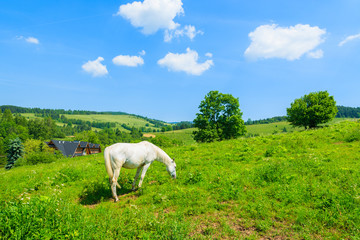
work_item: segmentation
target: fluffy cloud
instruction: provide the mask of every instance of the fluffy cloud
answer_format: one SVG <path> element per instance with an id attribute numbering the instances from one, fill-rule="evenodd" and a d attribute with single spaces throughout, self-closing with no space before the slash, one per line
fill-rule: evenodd
<path id="1" fill-rule="evenodd" d="M 298 24 L 294 26 L 286 27 L 280 27 L 275 24 L 270 25 L 263 25 L 258 27 L 252 32 L 248 34 L 252 42 L 245 52 L 245 56 L 251 59 L 255 59 L 281 58 L 289 60 L 295 60 L 307 53 L 311 53 L 307 56 L 318 58 L 324 54 L 321 50 L 315 51 L 312 51 L 324 41 L 324 36 L 326 33 L 326 29 L 321 29 L 317 26 L 313 27 L 306 25 Z"/>
<path id="2" fill-rule="evenodd" d="M 32 37 L 28 37 L 24 39 L 26 40 L 25 41 L 29 43 L 35 44 L 39 44 L 39 40 L 36 38 Z"/>
<path id="3" fill-rule="evenodd" d="M 104 76 L 108 74 L 108 70 L 107 70 L 106 66 L 101 63 L 104 59 L 105 58 L 99 57 L 96 60 L 92 61 L 89 60 L 89 61 L 82 65 L 82 69 L 86 72 L 90 74 L 94 77 L 99 77 Z"/>
<path id="4" fill-rule="evenodd" d="M 356 39 L 360 39 L 360 32 L 359 34 L 353 35 L 351 35 L 347 37 L 342 41 L 339 43 L 339 46 L 342 46 L 348 42 Z"/>
<path id="5" fill-rule="evenodd" d="M 144 64 L 144 61 L 142 57 L 138 56 L 120 55 L 115 57 L 114 56 L 113 60 L 112 60 L 115 65 L 124 66 L 132 67 L 136 67 Z M 146 53 L 144 52 L 140 52 L 144 54 Z"/>
<path id="6" fill-rule="evenodd" d="M 169 69 L 167 70 L 176 71 L 182 71 L 188 73 L 186 74 L 196 75 L 198 76 L 202 74 L 207 70 L 213 65 L 213 61 L 212 60 L 208 60 L 202 63 L 198 63 L 198 54 L 196 51 L 192 50 L 189 48 L 187 48 L 186 53 L 179 54 L 175 53 L 169 53 L 163 58 L 158 61 L 158 64 L 163 67 L 167 67 Z"/>
<path id="7" fill-rule="evenodd" d="M 183 28 L 179 28 L 174 30 L 166 30 L 165 33 L 164 40 L 165 42 L 169 42 L 174 38 L 185 36 L 189 37 L 191 41 L 192 40 L 199 34 L 203 34 L 203 32 L 199 30 L 195 30 L 197 29 L 193 26 L 191 25 L 187 25 Z"/>
<path id="8" fill-rule="evenodd" d="M 317 50 L 313 52 L 310 52 L 306 55 L 310 58 L 319 59 L 323 57 L 323 51 L 321 50 Z"/>
<path id="9" fill-rule="evenodd" d="M 116 15 L 119 15 L 130 21 L 133 26 L 141 28 L 144 34 L 152 34 L 156 32 L 160 29 L 164 29 L 173 30 L 177 28 L 179 24 L 174 22 L 175 17 L 184 13 L 182 6 L 183 5 L 181 0 L 145 0 L 142 2 L 137 1 L 120 6 L 118 11 Z"/>
<path id="10" fill-rule="evenodd" d="M 213 56 L 213 54 L 208 52 L 209 53 L 207 53 L 204 55 L 210 58 L 214 57 Z"/>
<path id="11" fill-rule="evenodd" d="M 36 45 L 40 43 L 38 39 L 34 37 L 28 37 L 20 36 L 16 38 L 19 40 L 24 40 L 29 43 L 33 44 L 37 44 Z"/>

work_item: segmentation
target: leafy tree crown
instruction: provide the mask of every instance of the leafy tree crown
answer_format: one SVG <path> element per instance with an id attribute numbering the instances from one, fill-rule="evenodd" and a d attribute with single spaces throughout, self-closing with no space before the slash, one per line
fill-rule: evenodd
<path id="1" fill-rule="evenodd" d="M 234 97 L 230 94 L 224 94 L 217 91 L 210 91 L 200 103 L 199 108 L 200 113 L 195 114 L 198 116 L 194 119 L 194 124 L 199 130 L 194 132 L 194 139 L 199 142 L 211 142 L 215 140 L 219 140 L 235 138 L 241 135 L 245 134 L 246 130 L 242 118 L 242 114 L 239 108 L 239 103 L 238 99 Z"/>
<path id="2" fill-rule="evenodd" d="M 327 91 L 320 91 L 318 92 L 313 92 L 298 99 L 295 99 L 290 108 L 287 108 L 287 117 L 289 122 L 294 126 L 301 126 L 306 128 L 315 128 L 320 124 L 328 122 L 333 119 L 336 115 L 337 111 L 336 103 L 333 96 L 330 96 Z"/>

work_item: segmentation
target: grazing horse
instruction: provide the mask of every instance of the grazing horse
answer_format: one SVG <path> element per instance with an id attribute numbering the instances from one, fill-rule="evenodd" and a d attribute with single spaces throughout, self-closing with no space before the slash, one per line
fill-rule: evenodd
<path id="1" fill-rule="evenodd" d="M 134 181 L 132 185 L 132 190 L 135 190 L 135 185 L 141 170 L 142 172 L 138 187 L 140 188 L 141 186 L 147 170 L 153 161 L 157 161 L 161 162 L 165 164 L 168 171 L 172 178 L 176 179 L 176 164 L 163 150 L 151 143 L 146 141 L 138 143 L 117 143 L 105 148 L 104 152 L 105 166 L 109 177 L 110 185 L 111 183 L 112 194 L 116 201 L 120 200 L 117 198 L 116 187 L 117 186 L 121 188 L 117 181 L 119 177 L 120 171 L 122 167 L 129 169 L 133 169 L 137 168 L 137 170 Z"/>

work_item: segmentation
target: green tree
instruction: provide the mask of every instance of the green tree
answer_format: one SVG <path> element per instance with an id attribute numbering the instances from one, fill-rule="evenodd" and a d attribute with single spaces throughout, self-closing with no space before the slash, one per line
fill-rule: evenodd
<path id="1" fill-rule="evenodd" d="M 5 167 L 5 169 L 9 170 L 10 169 L 13 167 L 16 161 L 17 160 L 24 155 L 24 147 L 20 139 L 21 138 L 16 138 L 11 140 L 10 141 L 7 151 L 7 163 Z"/>
<path id="2" fill-rule="evenodd" d="M 224 94 L 217 91 L 210 91 L 205 97 L 205 99 L 200 103 L 199 108 L 200 113 L 195 114 L 198 116 L 194 119 L 194 124 L 199 130 L 193 132 L 194 138 L 197 142 L 211 142 L 216 140 L 219 141 L 226 139 L 236 138 L 246 133 L 246 129 L 244 123 L 242 119 L 242 114 L 239 108 L 239 103 L 238 98 L 233 97 L 231 94 Z"/>
<path id="3" fill-rule="evenodd" d="M 10 109 L 5 109 L 3 114 L 2 115 L 2 120 L 3 122 L 7 122 L 11 123 L 9 122 L 14 122 L 14 118 Z"/>
<path id="4" fill-rule="evenodd" d="M 326 91 L 320 91 L 318 92 L 314 92 L 297 99 L 292 103 L 290 108 L 287 108 L 287 118 L 290 123 L 294 126 L 309 128 L 315 128 L 320 124 L 325 123 L 331 120 L 336 116 L 337 111 L 336 103 L 333 96 L 329 96 L 329 93 Z"/>

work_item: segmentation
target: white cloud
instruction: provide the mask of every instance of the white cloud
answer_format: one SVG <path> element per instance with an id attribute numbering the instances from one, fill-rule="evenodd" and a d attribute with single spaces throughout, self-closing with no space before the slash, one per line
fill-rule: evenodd
<path id="1" fill-rule="evenodd" d="M 144 61 L 142 57 L 138 56 L 120 55 L 115 57 L 114 56 L 113 60 L 112 60 L 115 65 L 124 66 L 132 67 L 136 67 L 144 64 Z"/>
<path id="2" fill-rule="evenodd" d="M 323 57 L 323 52 L 320 48 L 320 50 L 312 51 L 314 52 L 310 52 L 306 55 L 310 58 L 319 59 Z"/>
<path id="3" fill-rule="evenodd" d="M 342 46 L 348 42 L 356 39 L 360 39 L 360 32 L 359 34 L 353 35 L 351 35 L 347 37 L 342 41 L 338 44 L 338 46 Z"/>
<path id="4" fill-rule="evenodd" d="M 298 24 L 294 26 L 286 27 L 280 27 L 275 24 L 270 25 L 262 25 L 256 28 L 253 32 L 249 33 L 249 36 L 252 42 L 245 52 L 245 56 L 251 59 L 258 59 L 281 58 L 289 60 L 296 60 L 306 53 L 311 52 L 324 41 L 323 35 L 327 34 L 325 29 L 321 29 L 317 26 L 313 27 L 306 25 Z M 320 56 L 320 52 L 316 51 L 318 57 Z"/>
<path id="5" fill-rule="evenodd" d="M 20 36 L 15 38 L 18 40 L 24 40 L 29 43 L 33 44 L 37 44 L 36 45 L 40 43 L 38 39 L 34 37 L 28 37 Z"/>
<path id="6" fill-rule="evenodd" d="M 89 60 L 89 61 L 82 65 L 82 69 L 86 72 L 90 74 L 94 77 L 99 77 L 107 75 L 108 73 L 106 66 L 101 63 L 104 59 L 103 57 L 98 57 L 96 60 L 92 61 Z"/>
<path id="7" fill-rule="evenodd" d="M 145 50 L 142 50 L 142 51 L 138 53 L 142 56 L 144 56 L 146 54 Z"/>
<path id="8" fill-rule="evenodd" d="M 187 25 L 183 28 L 178 28 L 174 30 L 166 30 L 165 33 L 164 40 L 165 42 L 169 42 L 174 38 L 185 36 L 189 37 L 191 41 L 192 40 L 199 34 L 203 34 L 203 32 L 199 30 L 195 30 L 197 29 L 193 26 L 191 25 Z"/>
<path id="9" fill-rule="evenodd" d="M 177 53 L 169 53 L 163 58 L 158 61 L 158 65 L 169 68 L 168 69 L 168 70 L 175 71 L 182 71 L 188 73 L 186 74 L 196 75 L 198 76 L 202 74 L 207 70 L 213 65 L 213 61 L 212 60 L 208 60 L 202 63 L 198 63 L 198 54 L 196 51 L 192 50 L 189 48 L 187 48 L 186 53 L 179 54 Z"/>
<path id="10" fill-rule="evenodd" d="M 213 54 L 209 52 L 204 55 L 210 58 L 214 57 L 213 56 Z"/>
<path id="11" fill-rule="evenodd" d="M 173 21 L 175 17 L 184 13 L 182 6 L 183 4 L 181 0 L 144 0 L 143 2 L 134 1 L 134 2 L 119 6 L 119 10 L 116 15 L 119 15 L 130 21 L 133 26 L 141 28 L 144 34 L 152 34 L 156 32 L 160 29 L 166 29 L 171 30 L 175 29 L 180 25 Z"/>
<path id="12" fill-rule="evenodd" d="M 25 41 L 29 43 L 35 44 L 39 44 L 39 40 L 36 38 L 32 37 L 28 37 L 24 39 L 26 40 Z"/>

